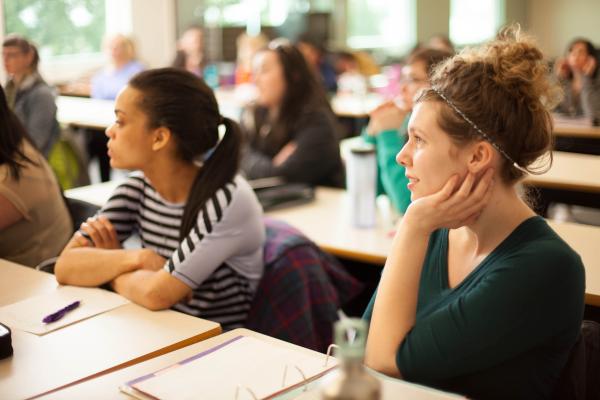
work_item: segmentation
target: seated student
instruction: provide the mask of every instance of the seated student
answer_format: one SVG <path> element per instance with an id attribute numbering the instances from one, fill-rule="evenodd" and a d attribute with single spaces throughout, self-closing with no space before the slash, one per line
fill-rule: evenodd
<path id="1" fill-rule="evenodd" d="M 557 108 L 556 111 L 567 114 L 571 116 L 585 116 L 591 118 L 600 118 L 600 75 L 596 55 L 596 51 L 591 42 L 585 39 L 579 38 L 572 41 L 568 47 L 566 57 L 558 60 L 555 65 L 555 72 L 563 88 L 565 95 L 564 99 Z"/>
<path id="2" fill-rule="evenodd" d="M 5 87 L 9 107 L 16 113 L 36 146 L 45 157 L 49 155 L 51 148 L 59 137 L 60 130 L 56 117 L 57 108 L 55 102 L 53 91 L 43 79 L 39 73 L 38 66 L 40 60 L 37 48 L 29 40 L 17 35 L 10 35 L 3 40 L 3 55 L 4 65 L 9 78 Z"/>
<path id="3" fill-rule="evenodd" d="M 417 98 L 408 128 L 409 138 L 397 159 L 406 169 L 413 200 L 400 223 L 377 290 L 364 316 L 371 321 L 365 359 L 368 366 L 389 375 L 463 394 L 475 399 L 528 399 L 549 398 L 580 332 L 584 305 L 584 268 L 580 258 L 518 195 L 517 184 L 527 172 L 535 172 L 531 163 L 550 152 L 552 139 L 552 121 L 548 108 L 555 100 L 558 89 L 550 83 L 542 52 L 513 28 L 500 33 L 497 40 L 478 48 L 468 49 L 439 65 L 430 79 L 431 86 Z"/>
<path id="4" fill-rule="evenodd" d="M 456 52 L 455 48 L 448 36 L 444 34 L 438 33 L 431 36 L 425 45 L 426 48 L 435 49 L 447 52 L 453 54 Z"/>
<path id="5" fill-rule="evenodd" d="M 109 64 L 104 68 L 93 76 L 91 82 L 91 97 L 99 99 L 114 100 L 122 88 L 126 85 L 130 78 L 140 71 L 144 70 L 144 65 L 136 60 L 135 46 L 132 40 L 126 36 L 121 34 L 117 34 L 105 40 L 105 49 L 109 58 Z"/>
<path id="6" fill-rule="evenodd" d="M 204 53 L 204 35 L 201 27 L 197 26 L 191 26 L 183 32 L 177 43 L 177 51 L 172 63 L 172 67 L 186 70 L 200 77 L 203 77 L 203 72 L 205 60 Z"/>
<path id="7" fill-rule="evenodd" d="M 269 48 L 257 54 L 257 67 L 255 79 L 258 91 L 257 103 L 245 109 L 242 115 L 241 124 L 247 143 L 242 163 L 242 168 L 249 179 L 279 176 L 293 182 L 302 182 L 314 185 L 342 186 L 344 178 L 337 136 L 337 123 L 323 91 L 297 48 L 285 42 L 273 42 Z"/>
<path id="8" fill-rule="evenodd" d="M 252 81 L 252 63 L 256 54 L 267 46 L 268 42 L 267 36 L 263 33 L 252 36 L 244 32 L 236 38 L 236 50 L 235 85 L 239 85 L 253 82 Z"/>
<path id="9" fill-rule="evenodd" d="M 302 34 L 297 41 L 297 47 L 301 52 L 309 66 L 316 74 L 320 83 L 326 91 L 328 93 L 335 93 L 337 90 L 337 77 L 335 69 L 331 62 L 328 60 L 326 51 L 317 38 L 310 34 Z"/>
<path id="10" fill-rule="evenodd" d="M 114 100 L 119 92 L 127 83 L 132 76 L 145 69 L 142 63 L 136 60 L 135 49 L 133 41 L 120 33 L 106 39 L 105 44 L 105 50 L 108 54 L 109 58 L 109 64 L 104 68 L 93 76 L 91 82 L 91 97 L 94 98 L 108 100 Z M 106 146 L 107 140 L 104 134 L 101 130 L 89 130 L 86 132 L 87 138 L 87 149 L 90 159 L 97 158 L 99 163 L 100 179 L 104 182 L 110 180 L 110 163 Z"/>
<path id="11" fill-rule="evenodd" d="M 248 183 L 237 174 L 240 136 L 237 126 L 233 121 L 220 116 L 217 103 L 213 93 L 203 81 L 190 72 L 168 68 L 146 71 L 135 76 L 117 98 L 115 112 L 117 120 L 106 132 L 112 167 L 141 171 L 130 175 L 128 180 L 117 188 L 98 216 L 84 223 L 65 248 L 56 263 L 55 274 L 59 283 L 84 286 L 95 286 L 110 282 L 115 291 L 148 309 L 157 310 L 173 307 L 183 312 L 220 322 L 225 329 L 242 326 L 263 270 L 262 250 L 265 236 L 261 207 Z M 122 250 L 122 242 L 134 233 L 139 234 L 143 249 Z M 221 140 L 219 134 L 221 125 L 225 128 Z"/>
<path id="12" fill-rule="evenodd" d="M 387 194 L 397 211 L 404 213 L 410 203 L 410 192 L 407 187 L 408 180 L 405 176 L 405 168 L 396 162 L 396 156 L 406 142 L 407 132 L 407 127 L 413 105 L 413 99 L 420 90 L 429 87 L 428 75 L 432 67 L 452 55 L 445 51 L 424 48 L 418 50 L 411 54 L 402 70 L 402 78 L 399 95 L 394 102 L 385 103 L 374 110 L 370 115 L 369 123 L 363 134 L 366 141 L 372 143 L 376 146 L 379 179 L 381 186 L 380 191 Z"/>
<path id="13" fill-rule="evenodd" d="M 72 223 L 65 203 L 54 175 L 45 159 L 35 147 L 17 116 L 9 109 L 4 92 L 0 87 L 0 257 L 12 261 L 32 267 L 47 259 L 57 255 L 68 240 L 72 232 Z"/>

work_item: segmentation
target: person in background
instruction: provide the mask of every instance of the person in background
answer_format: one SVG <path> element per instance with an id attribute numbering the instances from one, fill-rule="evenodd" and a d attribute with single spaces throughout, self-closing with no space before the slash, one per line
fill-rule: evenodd
<path id="1" fill-rule="evenodd" d="M 335 66 L 337 77 L 337 95 L 352 94 L 362 96 L 366 96 L 368 89 L 368 84 L 366 76 L 360 71 L 358 61 L 354 54 L 350 52 L 343 51 L 337 53 Z"/>
<path id="2" fill-rule="evenodd" d="M 551 82 L 542 51 L 516 28 L 509 28 L 499 34 L 498 39 L 480 47 L 467 49 L 439 65 L 430 78 L 430 88 L 423 90 L 416 100 L 408 129 L 408 140 L 396 159 L 405 167 L 413 201 L 400 221 L 377 291 L 364 315 L 370 322 L 365 359 L 366 365 L 382 373 L 478 399 L 550 399 L 581 330 L 585 291 L 585 272 L 580 256 L 559 237 L 542 217 L 536 215 L 519 194 L 519 183 L 527 173 L 543 173 L 536 162 L 543 156 L 551 162 L 552 138 L 552 120 L 550 109 L 558 100 L 560 89 Z"/>
<path id="3" fill-rule="evenodd" d="M 246 33 L 242 33 L 237 37 L 236 42 L 237 51 L 235 77 L 235 84 L 238 85 L 252 82 L 252 72 L 253 66 L 252 64 L 255 56 L 258 52 L 266 47 L 268 43 L 268 39 L 263 33 L 255 36 L 251 36 Z"/>
<path id="4" fill-rule="evenodd" d="M 119 92 L 127 83 L 132 76 L 145 69 L 143 64 L 136 59 L 135 46 L 131 38 L 121 34 L 117 34 L 109 37 L 105 40 L 105 50 L 109 57 L 109 64 L 104 68 L 93 76 L 91 82 L 91 97 L 97 99 L 114 100 Z"/>
<path id="5" fill-rule="evenodd" d="M 555 72 L 564 91 L 565 97 L 562 103 L 557 107 L 556 111 L 572 116 L 584 116 L 591 119 L 600 118 L 600 76 L 596 54 L 596 50 L 593 45 L 589 40 L 581 38 L 577 38 L 570 43 L 567 49 L 567 53 L 565 58 L 558 59 L 555 64 Z"/>
<path id="6" fill-rule="evenodd" d="M 363 133 L 363 138 L 376 146 L 376 152 L 378 167 L 379 192 L 387 195 L 397 211 L 404 213 L 410 203 L 410 192 L 407 187 L 408 179 L 405 175 L 404 167 L 396 162 L 396 156 L 407 141 L 407 128 L 413 106 L 413 99 L 419 91 L 429 86 L 428 76 L 433 66 L 451 56 L 451 53 L 441 50 L 422 48 L 411 54 L 402 70 L 400 92 L 395 101 L 385 103 L 372 111 L 368 125 Z"/>
<path id="7" fill-rule="evenodd" d="M 55 273 L 59 283 L 83 286 L 96 286 L 109 283 L 116 292 L 149 309 L 158 310 L 172 307 L 185 313 L 217 321 L 226 329 L 243 326 L 263 270 L 263 248 L 265 233 L 261 207 L 251 187 L 238 173 L 240 146 L 240 133 L 236 123 L 221 116 L 214 94 L 202 79 L 189 72 L 171 68 L 143 71 L 133 78 L 116 99 L 116 122 L 106 130 L 112 167 L 137 171 L 118 187 L 96 217 L 87 220 L 67 245 L 56 262 Z M 133 233 L 140 234 L 142 249 L 122 249 L 122 243 Z"/>
<path id="8" fill-rule="evenodd" d="M 256 104 L 246 107 L 242 113 L 241 124 L 246 140 L 244 155 L 242 159 L 242 168 L 248 178 L 253 179 L 278 176 L 292 182 L 299 182 L 316 185 L 343 186 L 344 176 L 337 136 L 337 126 L 335 117 L 330 107 L 322 88 L 300 52 L 296 47 L 286 42 L 273 41 L 267 50 L 257 53 L 255 77 L 258 94 Z"/>
<path id="9" fill-rule="evenodd" d="M 4 92 L 0 87 L 0 258 L 33 267 L 45 260 L 57 255 L 68 240 L 72 232 L 72 222 L 55 176 L 45 159 L 38 150 L 18 117 L 9 108 Z"/>
<path id="10" fill-rule="evenodd" d="M 443 34 L 436 34 L 431 36 L 424 47 L 429 48 L 447 52 L 453 54 L 455 53 L 455 49 L 453 44 L 447 35 Z"/>
<path id="11" fill-rule="evenodd" d="M 298 39 L 296 45 L 301 52 L 309 66 L 312 68 L 320 79 L 320 82 L 327 93 L 335 93 L 337 90 L 337 77 L 335 69 L 328 59 L 324 48 L 317 39 L 308 34 L 303 34 Z"/>
<path id="12" fill-rule="evenodd" d="M 119 92 L 127 83 L 132 76 L 145 69 L 143 64 L 136 60 L 135 46 L 132 40 L 126 36 L 121 34 L 117 34 L 105 39 L 105 50 L 109 57 L 109 64 L 104 68 L 93 76 L 91 80 L 91 97 L 97 99 L 110 100 L 114 100 Z M 107 152 L 107 139 L 103 131 L 90 129 L 86 130 L 88 155 L 90 159 L 97 158 L 99 163 L 100 177 L 102 182 L 110 180 L 110 161 Z"/>
<path id="13" fill-rule="evenodd" d="M 177 52 L 172 63 L 172 67 L 186 70 L 202 78 L 205 64 L 204 34 L 202 28 L 198 26 L 191 26 L 183 32 L 177 43 Z"/>
<path id="14" fill-rule="evenodd" d="M 4 66 L 9 78 L 5 86 L 6 94 L 9 106 L 20 119 L 35 145 L 47 159 L 54 143 L 59 139 L 60 129 L 56 117 L 57 109 L 53 91 L 43 79 L 38 70 L 38 65 L 40 60 L 37 48 L 26 38 L 16 35 L 8 35 L 3 42 L 3 58 Z"/>

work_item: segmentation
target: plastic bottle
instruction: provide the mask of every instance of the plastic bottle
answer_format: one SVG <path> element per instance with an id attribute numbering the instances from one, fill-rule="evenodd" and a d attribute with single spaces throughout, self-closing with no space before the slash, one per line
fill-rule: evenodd
<path id="1" fill-rule="evenodd" d="M 367 322 L 363 320 L 355 318 L 344 318 L 336 323 L 334 328 L 336 344 L 339 350 L 335 356 L 341 359 L 339 374 L 336 379 L 323 389 L 321 393 L 323 400 L 376 400 L 381 398 L 381 383 L 373 376 L 366 371 L 363 364 L 367 333 Z"/>
<path id="2" fill-rule="evenodd" d="M 346 162 L 346 181 L 347 191 L 350 198 L 350 213 L 354 226 L 361 228 L 370 228 L 375 226 L 376 218 L 376 188 L 377 168 L 375 150 L 372 145 L 364 144 L 363 145 L 352 147 L 348 155 Z"/>

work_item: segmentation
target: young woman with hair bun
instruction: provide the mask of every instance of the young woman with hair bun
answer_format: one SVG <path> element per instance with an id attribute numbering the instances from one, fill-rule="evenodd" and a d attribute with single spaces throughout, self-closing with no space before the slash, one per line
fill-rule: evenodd
<path id="1" fill-rule="evenodd" d="M 519 195 L 517 185 L 526 174 L 539 172 L 533 166 L 536 160 L 550 155 L 552 140 L 552 121 L 549 111 L 557 102 L 559 92 L 549 79 L 549 72 L 540 49 L 516 28 L 509 28 L 500 34 L 498 39 L 480 47 L 468 49 L 440 64 L 431 77 L 431 86 L 418 96 L 409 124 L 407 141 L 396 160 L 405 167 L 413 200 L 400 223 L 376 293 L 365 314 L 370 323 L 365 360 L 367 365 L 386 374 L 480 399 L 533 399 L 550 398 L 580 331 L 584 305 L 584 269 L 580 258 Z"/>

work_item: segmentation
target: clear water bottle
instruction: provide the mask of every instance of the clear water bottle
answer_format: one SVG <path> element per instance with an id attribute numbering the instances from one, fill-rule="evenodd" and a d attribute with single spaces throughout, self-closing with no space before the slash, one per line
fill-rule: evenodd
<path id="1" fill-rule="evenodd" d="M 346 184 L 347 190 L 350 200 L 350 210 L 351 216 L 354 226 L 361 228 L 370 228 L 375 226 L 376 218 L 376 191 L 377 167 L 375 149 L 372 145 L 364 143 L 351 148 L 346 161 Z"/>
<path id="2" fill-rule="evenodd" d="M 373 376 L 366 371 L 363 364 L 367 333 L 367 322 L 363 320 L 355 318 L 345 318 L 335 323 L 334 329 L 335 337 L 335 342 L 339 349 L 335 355 L 341 360 L 341 364 L 338 376 L 328 385 L 322 390 L 321 394 L 322 400 L 376 400 L 381 398 L 381 383 Z"/>

